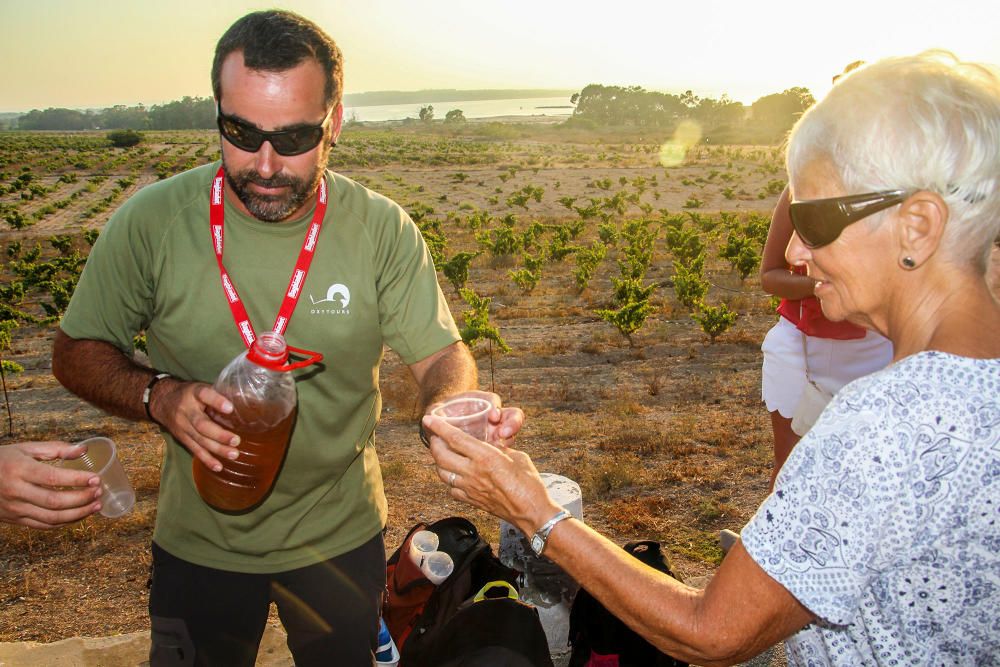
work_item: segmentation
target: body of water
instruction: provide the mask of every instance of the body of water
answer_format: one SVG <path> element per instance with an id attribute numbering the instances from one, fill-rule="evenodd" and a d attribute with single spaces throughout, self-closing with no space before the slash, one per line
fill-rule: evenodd
<path id="1" fill-rule="evenodd" d="M 457 101 L 449 102 L 421 102 L 393 105 L 359 106 L 345 106 L 345 120 L 372 121 L 402 120 L 406 118 L 418 118 L 421 107 L 430 105 L 434 107 L 434 120 L 443 120 L 447 112 L 454 109 L 461 109 L 466 118 L 479 118 L 501 116 L 524 116 L 541 115 L 561 117 L 567 117 L 572 114 L 573 109 L 568 96 L 561 97 Z"/>

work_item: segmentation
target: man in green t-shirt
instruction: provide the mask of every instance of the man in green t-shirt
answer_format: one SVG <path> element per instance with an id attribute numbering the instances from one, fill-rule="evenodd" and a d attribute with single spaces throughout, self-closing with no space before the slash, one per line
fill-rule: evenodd
<path id="1" fill-rule="evenodd" d="M 253 665 L 271 601 L 276 601 L 296 664 L 372 665 L 385 572 L 383 533 L 387 511 L 373 435 L 381 408 L 377 372 L 386 344 L 412 369 L 423 407 L 476 388 L 476 368 L 456 329 L 419 230 L 395 203 L 324 167 L 342 126 L 342 57 L 336 44 L 315 24 L 286 11 L 253 12 L 235 23 L 218 42 L 212 72 L 223 159 L 142 189 L 114 214 L 95 245 L 54 343 L 53 373 L 68 389 L 110 413 L 160 424 L 166 440 L 153 545 L 151 664 Z M 209 418 L 208 410 L 229 414 L 234 406 L 209 384 L 271 321 L 293 346 L 324 353 L 324 363 L 297 373 L 298 415 L 284 464 L 272 490 L 257 506 L 243 513 L 220 513 L 201 500 L 192 478 L 193 458 L 214 470 L 240 454 L 238 437 Z M 512 437 L 523 419 L 519 411 L 494 409 L 490 416 L 497 439 Z M 132 339 L 144 330 L 153 370 L 132 362 Z"/>

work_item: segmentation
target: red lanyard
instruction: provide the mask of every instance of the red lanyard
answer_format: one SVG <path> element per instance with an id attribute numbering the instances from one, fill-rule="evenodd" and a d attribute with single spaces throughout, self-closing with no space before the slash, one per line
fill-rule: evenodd
<path id="1" fill-rule="evenodd" d="M 239 332 L 246 346 L 250 348 L 256 337 L 254 329 L 236 288 L 223 264 L 224 232 L 224 205 L 223 201 L 224 171 L 221 166 L 213 181 L 210 200 L 210 225 L 213 245 L 221 276 L 222 286 Z M 304 241 L 287 289 L 272 330 L 283 335 L 298 301 L 312 260 L 327 207 L 327 189 L 325 177 L 319 183 L 317 202 L 312 222 L 305 236 Z"/>

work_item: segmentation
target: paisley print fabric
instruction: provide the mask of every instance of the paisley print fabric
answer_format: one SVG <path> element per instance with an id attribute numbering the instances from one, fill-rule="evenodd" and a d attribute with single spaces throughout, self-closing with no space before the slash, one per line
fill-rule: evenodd
<path id="1" fill-rule="evenodd" d="M 811 431 L 796 446 L 776 481 L 775 489 L 742 532 L 743 545 L 755 561 L 819 619 L 786 642 L 790 665 L 1000 665 L 1000 360 L 970 359 L 937 352 L 925 352 L 908 357 L 879 372 L 852 382 L 839 392 Z"/>

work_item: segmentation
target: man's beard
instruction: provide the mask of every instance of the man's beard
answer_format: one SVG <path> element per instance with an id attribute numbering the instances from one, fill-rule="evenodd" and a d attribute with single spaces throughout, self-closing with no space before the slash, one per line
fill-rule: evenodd
<path id="1" fill-rule="evenodd" d="M 300 208 L 307 199 L 315 193 L 323 174 L 325 161 L 316 165 L 314 172 L 308 180 L 285 175 L 278 173 L 269 178 L 264 178 L 253 168 L 234 173 L 227 169 L 225 170 L 227 181 L 233 192 L 254 217 L 265 222 L 280 222 L 286 220 Z M 290 186 L 287 191 L 280 195 L 262 195 L 248 187 L 252 183 L 266 187 L 275 187 Z"/>

